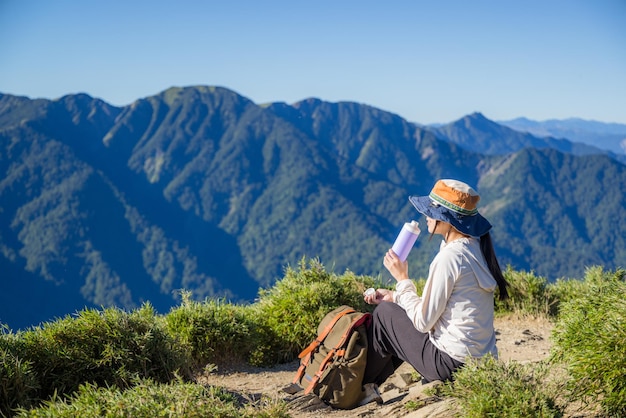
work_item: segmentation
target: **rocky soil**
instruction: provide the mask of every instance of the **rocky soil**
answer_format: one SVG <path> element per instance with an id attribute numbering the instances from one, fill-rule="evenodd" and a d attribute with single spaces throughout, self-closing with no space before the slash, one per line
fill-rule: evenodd
<path id="1" fill-rule="evenodd" d="M 449 409 L 451 400 L 443 400 L 427 395 L 424 390 L 437 382 L 425 385 L 407 378 L 412 374 L 413 368 L 406 364 L 400 367 L 392 377 L 380 388 L 384 403 L 380 405 L 373 403 L 349 411 L 333 409 L 322 403 L 314 396 L 290 395 L 281 390 L 291 383 L 297 368 L 298 362 L 276 366 L 272 369 L 247 367 L 229 370 L 220 370 L 198 376 L 199 383 L 220 386 L 243 395 L 251 401 L 256 401 L 265 396 L 274 399 L 282 399 L 289 402 L 289 412 L 294 417 L 312 418 L 317 417 L 341 418 L 376 417 L 404 417 L 408 418 L 429 417 L 447 417 L 452 414 Z M 544 318 L 511 317 L 499 318 L 495 322 L 500 360 L 504 361 L 533 362 L 543 360 L 549 356 L 551 343 L 549 337 L 553 325 Z M 411 411 L 404 406 L 408 402 L 421 407 Z M 576 412 L 565 416 L 576 417 L 590 416 Z"/>

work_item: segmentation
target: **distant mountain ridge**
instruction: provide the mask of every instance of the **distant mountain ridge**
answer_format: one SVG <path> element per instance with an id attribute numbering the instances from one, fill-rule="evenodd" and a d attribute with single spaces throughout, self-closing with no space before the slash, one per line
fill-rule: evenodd
<path id="1" fill-rule="evenodd" d="M 543 121 L 534 121 L 522 117 L 511 120 L 497 122 L 503 125 L 519 131 L 527 132 L 540 137 L 545 137 L 566 138 L 572 141 L 588 144 L 618 154 L 626 154 L 626 124 L 610 123 L 606 123 L 576 118 L 572 118 L 560 120 L 554 119 Z"/>
<path id="2" fill-rule="evenodd" d="M 509 125 L 497 123 L 486 118 L 480 113 L 474 113 L 451 123 L 430 128 L 438 137 L 456 143 L 465 148 L 484 154 L 491 155 L 496 154 L 500 155 L 518 151 L 524 148 L 549 148 L 576 155 L 606 154 L 622 163 L 626 163 L 626 153 L 615 153 L 607 149 L 603 149 L 590 144 L 598 144 L 592 139 L 593 132 L 587 131 L 589 140 L 580 142 L 573 141 L 568 137 L 555 137 L 548 135 L 538 135 L 534 132 L 547 133 L 544 129 L 532 129 L 528 132 L 521 126 L 540 126 L 532 123 L 527 125 L 513 124 Z M 564 129 L 551 131 L 562 133 L 571 132 Z M 598 136 L 605 135 L 599 132 Z"/>
<path id="3" fill-rule="evenodd" d="M 380 260 L 404 222 L 420 218 L 407 201 L 408 195 L 427 193 L 438 177 L 460 178 L 476 186 L 482 195 L 481 210 L 490 218 L 501 264 L 534 271 L 553 279 L 564 276 L 581 277 L 586 265 L 601 264 L 609 268 L 626 265 L 625 226 L 597 216 L 598 207 L 623 219 L 625 202 L 626 177 L 624 165 L 605 155 L 574 155 L 542 146 L 553 144 L 506 128 L 474 114 L 437 132 L 371 106 L 349 102 L 331 103 L 311 98 L 293 104 L 275 103 L 260 106 L 229 89 L 207 86 L 171 88 L 120 108 L 83 94 L 66 96 L 57 100 L 37 100 L 0 94 L 0 272 L 4 290 L 0 295 L 0 321 L 18 328 L 89 306 L 118 306 L 130 309 L 148 300 L 163 312 L 177 302 L 177 289 L 191 290 L 195 298 L 222 297 L 242 301 L 253 300 L 259 287 L 271 285 L 287 264 L 295 264 L 303 257 L 318 257 L 331 268 L 387 278 Z M 425 276 L 438 242 L 421 239 L 409 259 L 413 277 Z M 500 152 L 478 152 L 476 147 L 491 148 L 497 140 Z M 449 138 L 470 138 L 468 150 Z"/>

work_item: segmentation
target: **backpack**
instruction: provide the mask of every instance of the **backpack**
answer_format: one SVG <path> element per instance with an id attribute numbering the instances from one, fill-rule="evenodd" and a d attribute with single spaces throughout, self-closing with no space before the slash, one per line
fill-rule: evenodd
<path id="1" fill-rule="evenodd" d="M 325 316 L 318 327 L 318 336 L 312 343 L 299 354 L 300 366 L 292 383 L 304 387 L 305 394 L 314 393 L 323 401 L 335 408 L 350 409 L 356 406 L 363 396 L 362 382 L 365 371 L 368 345 L 366 327 L 371 323 L 371 314 L 357 312 L 353 308 L 344 305 L 332 311 Z"/>

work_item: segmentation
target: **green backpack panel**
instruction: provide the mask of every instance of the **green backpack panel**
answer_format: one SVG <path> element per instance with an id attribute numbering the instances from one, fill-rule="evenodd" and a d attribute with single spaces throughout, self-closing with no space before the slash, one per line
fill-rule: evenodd
<path id="1" fill-rule="evenodd" d="M 362 382 L 365 371 L 368 345 L 366 329 L 371 320 L 371 314 L 358 312 L 348 306 L 342 306 L 327 314 L 323 319 L 318 327 L 318 336 L 309 346 L 300 353 L 299 357 L 301 361 L 293 383 L 298 384 L 304 388 L 306 394 L 313 392 L 332 407 L 343 409 L 351 409 L 358 405 L 363 396 Z"/>

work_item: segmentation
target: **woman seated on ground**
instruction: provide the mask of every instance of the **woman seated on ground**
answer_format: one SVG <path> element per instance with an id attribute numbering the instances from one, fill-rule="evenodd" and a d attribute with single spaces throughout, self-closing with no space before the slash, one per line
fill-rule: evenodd
<path id="1" fill-rule="evenodd" d="M 473 188 L 458 180 L 439 180 L 428 196 L 412 196 L 408 199 L 420 213 L 426 216 L 430 238 L 437 233 L 443 237 L 440 249 L 430 265 L 428 277 L 422 295 L 418 295 L 415 285 L 409 278 L 407 261 L 402 262 L 391 249 L 385 254 L 383 264 L 397 282 L 395 290 L 377 289 L 373 295 L 365 296 L 366 303 L 377 304 L 368 336 L 370 345 L 364 383 L 366 390 L 374 393 L 368 399 L 382 402 L 377 388 L 404 362 L 410 363 L 421 375 L 426 382 L 437 380 L 451 380 L 454 372 L 470 358 L 480 358 L 489 354 L 497 358 L 496 339 L 494 325 L 494 292 L 497 286 L 501 300 L 507 297 L 507 285 L 496 258 L 489 232 L 491 225 L 476 209 L 480 197 Z"/>

